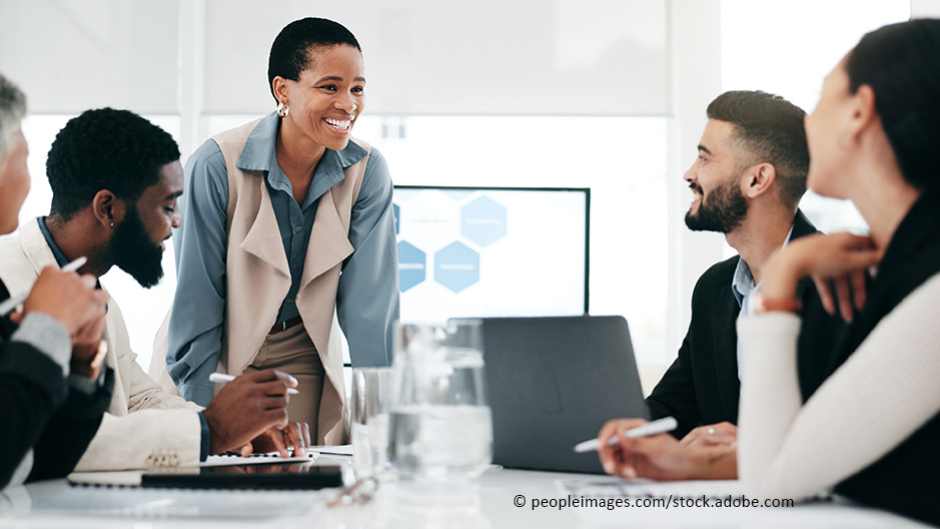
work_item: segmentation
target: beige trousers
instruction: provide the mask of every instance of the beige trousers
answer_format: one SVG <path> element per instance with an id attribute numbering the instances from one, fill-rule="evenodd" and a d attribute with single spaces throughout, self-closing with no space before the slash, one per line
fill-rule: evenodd
<path id="1" fill-rule="evenodd" d="M 291 395 L 288 406 L 289 421 L 305 422 L 309 425 L 312 444 L 322 444 L 317 431 L 320 401 L 324 384 L 325 372 L 315 346 L 309 337 L 303 325 L 299 324 L 284 331 L 267 337 L 253 363 L 244 372 L 249 373 L 272 368 L 289 374 L 297 379 L 299 394 Z"/>

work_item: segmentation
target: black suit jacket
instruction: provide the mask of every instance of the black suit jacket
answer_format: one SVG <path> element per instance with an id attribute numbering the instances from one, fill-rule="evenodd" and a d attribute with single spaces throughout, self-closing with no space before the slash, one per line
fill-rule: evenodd
<path id="1" fill-rule="evenodd" d="M 713 266 L 701 276 L 693 291 L 691 323 L 677 357 L 646 401 L 653 419 L 674 416 L 679 424 L 673 435 L 680 439 L 695 427 L 727 421 L 737 425 L 740 389 L 738 376 L 736 322 L 740 308 L 730 286 L 740 257 L 736 256 Z M 845 328 L 844 322 L 836 315 L 831 316 L 825 312 L 812 281 L 807 279 L 800 283 L 798 294 L 803 303 L 803 323 L 798 346 L 798 369 L 804 402 L 829 374 L 837 340 Z M 799 210 L 795 216 L 791 240 L 818 232 Z"/>
<path id="2" fill-rule="evenodd" d="M 32 448 L 34 452 L 34 460 L 28 481 L 65 476 L 72 471 L 93 437 L 110 402 L 113 388 L 113 372 L 107 367 L 106 384 L 93 395 L 68 390 L 67 380 L 63 377 L 61 367 L 46 355 L 28 344 L 9 340 L 16 327 L 8 318 L 0 318 L 0 421 L 3 425 L 4 434 L 0 436 L 0 488 L 6 486 L 25 455 Z M 0 280 L 0 301 L 9 298 L 9 292 Z"/>

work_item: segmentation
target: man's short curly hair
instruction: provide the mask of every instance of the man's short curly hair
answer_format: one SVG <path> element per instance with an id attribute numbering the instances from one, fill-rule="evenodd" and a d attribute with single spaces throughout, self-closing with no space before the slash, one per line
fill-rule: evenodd
<path id="1" fill-rule="evenodd" d="M 142 117 L 129 111 L 104 108 L 87 111 L 69 121 L 57 134 L 48 155 L 46 169 L 53 195 L 51 213 L 67 220 L 89 205 L 100 190 L 109 190 L 118 198 L 134 203 L 148 187 L 155 185 L 160 179 L 159 172 L 164 165 L 179 160 L 180 154 L 177 144 L 170 134 Z"/>

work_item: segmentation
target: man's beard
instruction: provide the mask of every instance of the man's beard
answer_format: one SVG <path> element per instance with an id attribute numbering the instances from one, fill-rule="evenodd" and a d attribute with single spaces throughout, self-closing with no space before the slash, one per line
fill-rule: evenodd
<path id="1" fill-rule="evenodd" d="M 693 184 L 701 196 L 699 208 L 697 214 L 693 215 L 690 208 L 685 217 L 685 222 L 688 228 L 694 231 L 711 231 L 727 234 L 740 225 L 746 217 L 748 209 L 747 201 L 741 192 L 736 179 L 732 179 L 725 185 L 720 186 L 708 194 L 707 200 L 700 186 Z"/>
<path id="2" fill-rule="evenodd" d="M 163 276 L 162 261 L 162 250 L 159 244 L 154 244 L 147 232 L 136 208 L 131 208 L 127 212 L 122 223 L 117 226 L 108 244 L 107 252 L 112 262 L 130 275 L 143 287 L 150 288 L 159 283 Z"/>

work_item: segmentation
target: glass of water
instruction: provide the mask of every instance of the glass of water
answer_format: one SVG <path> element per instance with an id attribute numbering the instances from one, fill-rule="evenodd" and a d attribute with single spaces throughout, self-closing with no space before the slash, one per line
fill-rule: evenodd
<path id="1" fill-rule="evenodd" d="M 353 460 L 353 469 L 356 479 L 381 476 L 388 468 L 389 401 L 392 369 L 388 367 L 373 367 L 371 368 L 356 368 L 352 370 L 351 429 Z"/>
<path id="2" fill-rule="evenodd" d="M 461 320 L 442 325 L 399 325 L 396 330 L 396 350 L 393 369 L 389 437 L 389 461 L 403 480 L 435 481 L 476 477 L 486 469 L 492 459 L 492 424 L 490 410 L 486 402 L 482 345 L 482 328 L 480 320 Z"/>

